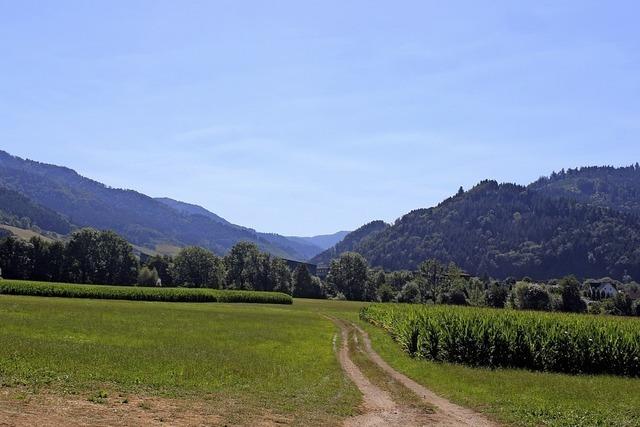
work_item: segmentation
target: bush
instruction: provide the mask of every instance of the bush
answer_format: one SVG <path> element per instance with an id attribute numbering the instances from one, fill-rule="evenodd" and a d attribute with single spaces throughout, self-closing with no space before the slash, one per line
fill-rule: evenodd
<path id="1" fill-rule="evenodd" d="M 255 303 L 292 304 L 292 298 L 288 295 L 282 293 L 272 292 L 242 291 L 207 289 L 173 288 L 151 288 L 124 286 L 67 284 L 9 280 L 2 280 L 0 284 L 0 294 L 40 296 L 47 297 L 85 298 L 179 302 L 225 302 L 230 303 L 234 302 Z"/>
<path id="2" fill-rule="evenodd" d="M 579 374 L 610 374 L 636 377 L 640 376 L 640 330 L 637 319 L 604 317 L 574 314 L 527 312 L 482 308 L 375 304 L 362 308 L 360 314 L 361 318 L 388 331 L 404 350 L 413 356 L 436 361 L 459 363 L 475 366 L 518 368 Z"/>

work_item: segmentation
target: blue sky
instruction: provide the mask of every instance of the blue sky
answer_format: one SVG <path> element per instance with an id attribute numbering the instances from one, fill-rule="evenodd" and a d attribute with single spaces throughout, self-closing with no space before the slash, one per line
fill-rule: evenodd
<path id="1" fill-rule="evenodd" d="M 582 165 L 626 165 L 640 160 L 640 5 L 633 1 L 251 1 L 0 1 L 0 148 L 23 157 L 67 166 L 111 186 L 131 188 L 153 196 L 167 196 L 202 205 L 233 222 L 265 231 L 307 235 L 354 228 L 376 218 L 390 221 L 415 208 L 432 206 L 446 197 L 487 177 L 525 184 L 553 170 Z"/>

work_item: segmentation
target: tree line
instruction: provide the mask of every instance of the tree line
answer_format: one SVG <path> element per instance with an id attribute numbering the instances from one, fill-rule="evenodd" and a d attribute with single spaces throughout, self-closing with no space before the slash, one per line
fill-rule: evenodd
<path id="1" fill-rule="evenodd" d="M 36 236 L 27 241 L 13 236 L 0 240 L 0 267 L 4 278 L 40 281 L 112 285 L 172 286 L 265 291 L 278 291 L 301 297 L 324 297 L 320 280 L 312 276 L 305 265 L 301 264 L 292 272 L 284 260 L 260 251 L 254 243 L 241 242 L 232 247 L 226 256 L 220 257 L 208 250 L 200 247 L 185 247 L 174 257 L 157 255 L 140 260 L 134 253 L 133 248 L 127 241 L 112 231 L 102 231 L 86 228 L 73 233 L 68 241 L 49 241 Z"/>
<path id="2" fill-rule="evenodd" d="M 364 256 L 353 252 L 345 252 L 331 262 L 328 275 L 324 281 L 311 275 L 305 264 L 300 264 L 292 272 L 285 260 L 260 251 L 254 243 L 239 242 L 222 258 L 205 249 L 198 247 L 185 247 L 174 257 L 160 255 L 139 259 L 128 242 L 114 232 L 83 229 L 72 234 L 68 241 L 48 241 L 36 236 L 27 241 L 11 236 L 0 240 L 0 267 L 4 278 L 40 281 L 96 284 L 208 288 L 283 292 L 295 297 L 344 299 L 348 300 L 463 305 L 536 310 L 584 312 L 625 315 L 640 315 L 640 300 L 633 300 L 631 296 L 640 294 L 640 285 L 636 284 L 629 275 L 625 275 L 625 283 L 614 282 L 614 287 L 620 290 L 611 298 L 592 300 L 583 285 L 572 276 L 537 284 L 527 276 L 518 282 L 514 277 L 499 281 L 488 278 L 470 277 L 454 263 L 445 264 L 433 259 L 423 261 L 415 271 L 404 270 L 387 272 L 379 268 L 371 268 Z"/>
<path id="3" fill-rule="evenodd" d="M 640 299 L 636 299 L 640 292 L 640 285 L 634 282 L 629 275 L 625 275 L 625 283 L 606 278 L 599 281 L 612 282 L 617 291 L 611 298 L 594 299 L 589 297 L 589 279 L 583 284 L 573 276 L 541 282 L 534 282 L 530 277 L 524 277 L 521 281 L 509 276 L 506 280 L 495 280 L 486 276 L 482 278 L 468 276 L 455 263 L 443 264 L 434 259 L 423 261 L 415 271 L 398 271 L 386 272 L 378 268 L 369 268 L 366 260 L 360 254 L 351 252 L 343 254 L 332 262 L 324 289 L 329 297 L 341 299 L 387 302 L 397 302 L 421 304 L 442 304 L 515 309 L 635 316 L 640 316 Z"/>

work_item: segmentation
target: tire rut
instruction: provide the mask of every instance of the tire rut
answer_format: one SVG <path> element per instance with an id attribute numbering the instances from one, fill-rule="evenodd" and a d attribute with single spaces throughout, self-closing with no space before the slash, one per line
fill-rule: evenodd
<path id="1" fill-rule="evenodd" d="M 491 427 L 499 425 L 484 416 L 470 409 L 459 406 L 437 395 L 428 389 L 395 370 L 374 351 L 367 333 L 356 325 L 336 318 L 330 318 L 341 330 L 341 345 L 337 353 L 340 364 L 347 375 L 359 389 L 363 396 L 362 414 L 347 419 L 344 424 L 348 427 L 407 426 L 466 426 Z M 356 339 L 360 338 L 364 346 L 364 350 L 368 358 L 383 371 L 389 377 L 414 393 L 426 404 L 436 409 L 434 413 L 410 407 L 402 402 L 395 402 L 390 394 L 371 382 L 351 359 L 349 353 L 349 339 L 350 333 L 354 333 Z"/>

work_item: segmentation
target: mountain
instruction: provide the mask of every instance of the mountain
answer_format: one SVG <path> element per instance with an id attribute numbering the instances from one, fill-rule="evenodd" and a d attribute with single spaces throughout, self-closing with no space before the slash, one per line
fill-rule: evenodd
<path id="1" fill-rule="evenodd" d="M 209 218 L 216 222 L 223 224 L 229 225 L 233 225 L 228 221 L 212 212 L 198 205 L 188 203 L 175 200 L 170 198 L 163 197 L 154 199 L 184 214 L 189 215 L 201 215 Z"/>
<path id="2" fill-rule="evenodd" d="M 357 250 L 366 239 L 372 238 L 389 227 L 390 226 L 381 220 L 377 220 L 369 223 L 348 234 L 338 243 L 334 246 L 313 257 L 310 262 L 318 264 L 327 264 L 335 257 L 342 253 Z"/>
<path id="3" fill-rule="evenodd" d="M 157 200 L 135 191 L 112 188 L 82 176 L 68 168 L 22 159 L 0 150 L 0 188 L 4 188 L 4 201 L 0 198 L 0 209 L 6 217 L 24 216 L 40 228 L 64 233 L 71 231 L 72 227 L 93 227 L 99 229 L 110 229 L 120 234 L 135 245 L 152 249 L 162 246 L 175 246 L 196 245 L 205 247 L 219 254 L 223 254 L 239 241 L 252 241 L 262 249 L 280 257 L 304 260 L 309 248 L 297 249 L 298 245 L 284 238 L 285 246 L 278 237 L 262 235 L 251 229 L 234 225 L 212 213 L 197 206 L 175 201 Z"/>
<path id="4" fill-rule="evenodd" d="M 0 187 L 0 221 L 6 224 L 25 228 L 36 227 L 62 234 L 68 234 L 71 230 L 71 225 L 68 219 L 51 210 L 32 202 L 28 198 L 17 192 L 4 187 Z"/>
<path id="5" fill-rule="evenodd" d="M 317 247 L 322 251 L 334 246 L 344 239 L 350 232 L 348 231 L 340 231 L 335 233 L 326 235 L 320 235 L 309 237 L 287 236 L 288 239 L 297 241 L 306 242 L 313 245 Z M 314 256 L 318 254 L 316 253 Z"/>
<path id="6" fill-rule="evenodd" d="M 619 168 L 609 167 L 586 167 L 564 171 L 555 172 L 548 177 L 544 177 L 529 185 L 528 188 L 554 198 L 567 198 L 595 206 L 606 207 L 623 212 L 629 213 L 640 214 L 640 165 L 637 164 L 633 166 Z"/>
<path id="7" fill-rule="evenodd" d="M 637 210 L 639 205 L 640 170 L 635 166 L 631 168 L 585 168 L 544 178 L 526 187 L 513 184 L 499 184 L 494 181 L 484 181 L 469 191 L 461 192 L 432 208 L 413 210 L 385 229 L 359 240 L 349 249 L 361 253 L 372 265 L 390 269 L 415 269 L 424 259 L 435 258 L 445 262 L 452 261 L 471 273 L 502 278 L 509 276 L 521 277 L 527 275 L 543 279 L 573 274 L 584 277 L 612 276 L 619 279 L 626 273 L 640 278 L 640 216 Z M 342 252 L 343 248 L 337 246 L 313 259 L 324 261 Z"/>
<path id="8" fill-rule="evenodd" d="M 298 260 L 307 260 L 321 252 L 323 248 L 313 243 L 310 239 L 315 238 L 300 238 L 283 236 L 273 233 L 267 233 L 257 232 L 252 229 L 233 224 L 221 217 L 201 206 L 178 201 L 168 198 L 155 198 L 160 202 L 186 215 L 201 215 L 220 223 L 256 234 L 257 238 L 267 242 L 276 247 L 280 248 L 282 256 Z"/>

